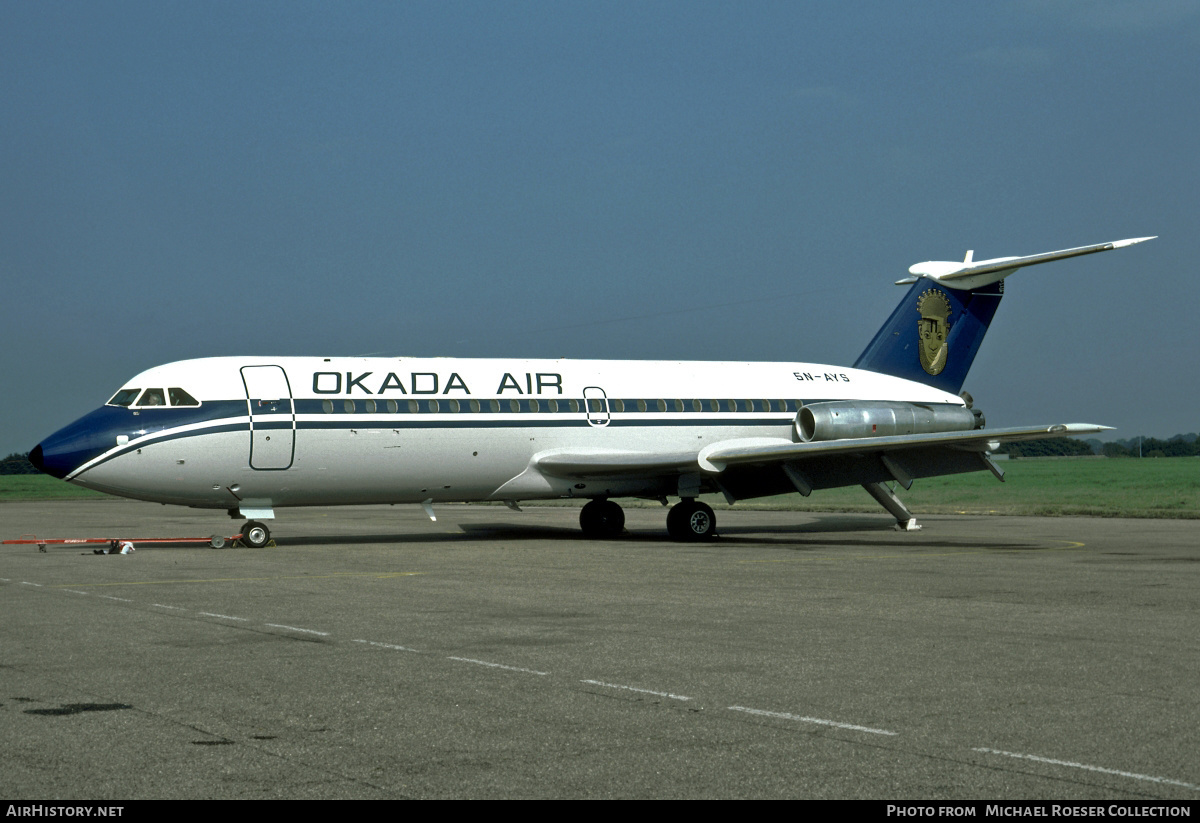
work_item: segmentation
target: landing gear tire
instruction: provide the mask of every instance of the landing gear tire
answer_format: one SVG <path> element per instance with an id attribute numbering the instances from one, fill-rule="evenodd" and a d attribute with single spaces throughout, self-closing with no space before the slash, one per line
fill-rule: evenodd
<path id="1" fill-rule="evenodd" d="M 673 541 L 690 542 L 712 539 L 715 535 L 715 514 L 709 506 L 693 499 L 685 499 L 670 509 L 667 519 L 668 532 Z"/>
<path id="2" fill-rule="evenodd" d="M 618 504 L 606 499 L 597 499 L 589 502 L 580 511 L 580 525 L 586 537 L 606 539 L 618 536 L 624 531 L 625 516 L 622 509 Z"/>
<path id="3" fill-rule="evenodd" d="M 265 525 L 257 521 L 248 521 L 243 525 L 241 535 L 241 540 L 248 548 L 262 548 L 266 546 L 270 540 L 270 531 Z"/>

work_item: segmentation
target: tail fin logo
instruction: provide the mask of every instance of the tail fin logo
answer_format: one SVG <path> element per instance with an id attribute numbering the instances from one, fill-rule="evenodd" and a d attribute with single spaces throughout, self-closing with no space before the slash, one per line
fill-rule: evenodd
<path id="1" fill-rule="evenodd" d="M 949 317 L 951 313 L 951 304 L 946 294 L 939 290 L 931 288 L 922 293 L 917 301 L 916 309 L 921 316 L 918 322 L 919 354 L 921 366 L 928 375 L 938 375 L 946 366 L 948 354 L 947 340 L 949 329 Z"/>

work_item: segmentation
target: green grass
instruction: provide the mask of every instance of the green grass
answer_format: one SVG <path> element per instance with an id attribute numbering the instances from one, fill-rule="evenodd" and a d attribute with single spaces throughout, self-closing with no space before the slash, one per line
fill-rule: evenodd
<path id="1" fill-rule="evenodd" d="M 1200 518 L 1200 457 L 1148 459 L 1029 459 L 997 461 L 1005 473 L 1005 482 L 1000 483 L 988 472 L 916 480 L 910 490 L 897 489 L 899 496 L 915 514 L 959 513 L 1050 516 L 1071 515 L 1147 518 Z M 762 507 L 812 511 L 876 511 L 880 508 L 860 487 L 815 492 L 807 499 L 794 495 L 737 503 L 738 508 Z"/>
<path id="2" fill-rule="evenodd" d="M 1148 518 L 1200 518 L 1200 457 L 1149 459 L 1023 459 L 998 462 L 1006 473 L 1006 482 L 1000 484 L 987 472 L 917 480 L 910 491 L 897 491 L 915 515 L 951 513 L 1057 516 L 1066 515 Z M 735 507 L 805 511 L 879 512 L 881 508 L 859 487 L 814 492 L 808 499 L 795 494 L 738 502 Z M 0 501 L 102 498 L 106 496 L 42 475 L 0 476 Z M 728 508 L 720 496 L 705 496 L 715 508 Z M 621 501 L 624 506 L 636 501 Z"/>
<path id="3" fill-rule="evenodd" d="M 88 498 L 96 499 L 109 496 L 80 487 L 46 475 L 39 474 L 35 475 L 0 475 L 0 502 L 11 501 L 71 499 Z"/>

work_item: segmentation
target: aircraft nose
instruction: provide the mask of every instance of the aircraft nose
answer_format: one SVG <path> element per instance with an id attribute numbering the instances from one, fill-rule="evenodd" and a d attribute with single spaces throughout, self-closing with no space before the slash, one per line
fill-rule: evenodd
<path id="1" fill-rule="evenodd" d="M 29 460 L 39 470 L 58 479 L 64 479 L 78 471 L 83 465 L 112 448 L 116 443 L 116 436 L 124 430 L 121 425 L 123 415 L 127 414 L 127 410 L 102 407 L 77 420 L 46 438 L 31 450 Z"/>
<path id="2" fill-rule="evenodd" d="M 55 452 L 51 451 L 48 457 L 41 442 L 29 452 L 29 462 L 40 471 L 59 479 L 63 479 L 68 474 L 72 467 L 67 461 L 58 459 Z"/>

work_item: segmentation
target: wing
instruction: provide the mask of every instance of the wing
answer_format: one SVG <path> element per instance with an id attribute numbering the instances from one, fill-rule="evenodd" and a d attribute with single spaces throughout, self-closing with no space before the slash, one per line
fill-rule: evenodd
<path id="1" fill-rule="evenodd" d="M 704 449 L 698 456 L 703 468 L 708 471 L 723 471 L 730 465 L 763 464 L 809 459 L 819 456 L 867 452 L 872 453 L 886 453 L 937 447 L 980 453 L 995 450 L 1003 443 L 1103 432 L 1111 427 L 1088 424 L 1060 424 L 1040 427 L 1018 427 L 990 430 L 982 429 L 966 431 L 846 439 L 804 443 L 791 442 L 772 444 L 742 443 L 736 440 L 717 443 Z"/>
<path id="2" fill-rule="evenodd" d="M 741 499 L 796 490 L 806 495 L 815 489 L 896 480 L 907 488 L 913 479 L 987 469 L 1003 480 L 1003 473 L 987 456 L 1002 443 L 1105 432 L 1109 427 L 1090 424 L 1061 424 L 1049 426 L 1012 428 L 846 439 L 806 443 L 774 438 L 735 439 L 713 443 L 696 452 L 667 453 L 588 450 L 555 450 L 536 456 L 530 468 L 545 475 L 575 479 L 596 479 L 635 476 L 658 478 L 675 475 L 700 474 L 729 497 Z"/>

